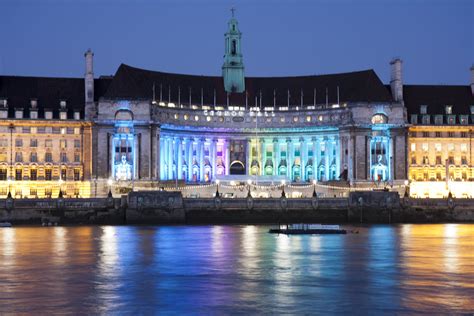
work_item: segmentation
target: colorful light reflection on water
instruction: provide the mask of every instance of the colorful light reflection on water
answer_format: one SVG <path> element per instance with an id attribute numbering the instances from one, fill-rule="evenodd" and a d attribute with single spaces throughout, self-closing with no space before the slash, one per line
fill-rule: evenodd
<path id="1" fill-rule="evenodd" d="M 176 226 L 154 227 L 30 227 L 0 229 L 0 313 L 14 313 L 37 312 L 48 314 L 60 311 L 85 314 L 110 313 L 149 313 L 158 311 L 182 314 L 274 313 L 305 314 L 346 312 L 400 313 L 416 311 L 431 313 L 468 313 L 474 311 L 474 225 L 469 224 L 374 226 L 358 228 L 361 234 L 313 236 L 298 236 L 270 235 L 266 226 Z"/>

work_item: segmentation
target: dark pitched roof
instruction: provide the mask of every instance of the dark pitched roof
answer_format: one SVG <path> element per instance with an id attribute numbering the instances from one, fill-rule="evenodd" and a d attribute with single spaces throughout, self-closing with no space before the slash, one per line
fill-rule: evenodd
<path id="1" fill-rule="evenodd" d="M 316 88 L 316 104 L 326 104 L 326 89 L 328 96 L 328 103 L 337 103 L 337 87 L 339 87 L 339 102 L 391 102 L 392 98 L 390 93 L 383 84 L 373 70 L 355 72 L 325 75 L 286 77 L 247 77 L 245 81 L 249 107 L 255 104 L 255 99 L 259 99 L 261 94 L 262 106 L 272 106 L 274 102 L 274 91 L 277 106 L 287 106 L 288 89 L 290 93 L 290 104 L 295 106 L 301 104 L 301 92 L 303 92 L 303 104 L 308 105 L 314 104 L 314 92 Z M 156 100 L 160 100 L 161 93 L 163 101 L 177 103 L 180 89 L 180 99 L 182 104 L 189 104 L 189 89 L 191 88 L 192 104 L 201 104 L 201 88 L 204 104 L 214 104 L 214 92 L 216 96 L 216 103 L 221 105 L 227 103 L 227 95 L 224 89 L 222 77 L 212 76 L 202 76 L 175 74 L 145 70 L 122 64 L 118 69 L 104 97 L 110 99 L 152 99 L 154 85 Z M 234 105 L 245 105 L 245 93 L 235 94 L 230 94 L 230 103 Z"/>
<path id="2" fill-rule="evenodd" d="M 445 105 L 453 105 L 453 114 L 470 114 L 470 105 L 474 105 L 474 97 L 469 86 L 427 85 L 404 85 L 403 90 L 405 104 L 408 114 L 415 114 L 420 113 L 420 105 L 427 105 L 427 114 L 445 114 Z"/>
<path id="3" fill-rule="evenodd" d="M 31 99 L 37 99 L 38 106 L 39 118 L 43 117 L 45 109 L 51 109 L 55 118 L 59 116 L 60 101 L 65 99 L 68 112 L 68 117 L 71 119 L 74 111 L 81 111 L 83 116 L 85 98 L 84 85 L 84 78 L 60 78 L 38 77 L 6 76 L 0 76 L 0 98 L 6 98 L 8 103 L 9 111 L 9 117 L 13 117 L 15 109 L 21 108 L 25 110 L 24 113 L 26 119 L 29 115 L 30 103 Z M 95 98 L 98 99 L 107 89 L 112 79 L 94 79 L 95 89 Z"/>

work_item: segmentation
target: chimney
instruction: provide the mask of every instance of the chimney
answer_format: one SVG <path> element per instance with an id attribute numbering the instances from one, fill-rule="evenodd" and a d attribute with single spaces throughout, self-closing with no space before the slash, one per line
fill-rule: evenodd
<path id="1" fill-rule="evenodd" d="M 474 64 L 473 64 L 470 69 L 471 75 L 471 81 L 470 83 L 471 91 L 474 97 Z"/>
<path id="2" fill-rule="evenodd" d="M 92 119 L 94 116 L 94 85 L 93 62 L 93 58 L 94 54 L 89 48 L 84 55 L 85 57 L 85 62 L 86 66 L 85 77 L 84 84 L 85 82 L 85 115 L 87 119 Z"/>
<path id="3" fill-rule="evenodd" d="M 395 101 L 400 102 L 404 101 L 403 100 L 403 90 L 402 69 L 402 60 L 398 58 L 394 58 L 390 63 L 391 67 L 391 79 L 390 83 L 392 95 Z"/>

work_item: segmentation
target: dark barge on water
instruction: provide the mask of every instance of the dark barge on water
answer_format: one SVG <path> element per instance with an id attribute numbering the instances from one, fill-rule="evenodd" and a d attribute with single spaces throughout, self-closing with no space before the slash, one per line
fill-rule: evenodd
<path id="1" fill-rule="evenodd" d="M 338 225 L 333 225 L 311 224 L 290 224 L 286 225 L 280 225 L 279 228 L 270 229 L 268 233 L 279 234 L 295 235 L 298 234 L 344 234 L 348 233 Z"/>

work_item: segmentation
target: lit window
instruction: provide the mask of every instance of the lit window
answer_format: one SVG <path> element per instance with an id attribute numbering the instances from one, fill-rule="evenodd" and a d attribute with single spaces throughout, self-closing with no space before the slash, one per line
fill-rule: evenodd
<path id="1" fill-rule="evenodd" d="M 79 135 L 80 133 L 80 128 L 76 127 L 75 129 L 74 127 L 74 134 Z"/>
<path id="2" fill-rule="evenodd" d="M 424 151 L 428 151 L 429 148 L 428 143 L 423 143 L 422 146 L 422 150 Z"/>
<path id="3" fill-rule="evenodd" d="M 324 116 L 320 115 L 319 114 L 318 119 L 320 122 L 323 121 L 323 117 Z"/>
<path id="4" fill-rule="evenodd" d="M 298 122 L 299 118 L 296 116 L 294 116 L 293 119 L 294 122 Z"/>
<path id="5" fill-rule="evenodd" d="M 452 105 L 446 105 L 445 110 L 447 115 L 448 113 L 448 115 L 452 114 Z"/>
<path id="6" fill-rule="evenodd" d="M 178 114 L 174 114 L 174 119 L 177 120 L 179 119 L 179 115 Z"/>
<path id="7" fill-rule="evenodd" d="M 307 122 L 311 122 L 311 116 L 307 116 L 306 119 Z"/>
<path id="8" fill-rule="evenodd" d="M 37 127 L 31 127 L 31 134 L 37 134 Z"/>
<path id="9" fill-rule="evenodd" d="M 45 111 L 45 119 L 52 119 L 53 117 L 53 115 L 52 111 Z"/>
<path id="10" fill-rule="evenodd" d="M 67 118 L 67 112 L 60 112 L 60 119 L 62 120 L 66 120 Z"/>
<path id="11" fill-rule="evenodd" d="M 184 116 L 184 120 L 188 120 L 189 117 L 186 113 Z"/>
<path id="12" fill-rule="evenodd" d="M 411 150 L 412 152 L 416 151 L 416 145 L 417 144 L 413 143 L 411 145 Z"/>
<path id="13" fill-rule="evenodd" d="M 38 112 L 36 111 L 31 111 L 30 114 L 30 118 L 33 119 L 37 119 L 38 117 Z"/>
<path id="14" fill-rule="evenodd" d="M 199 120 L 199 116 L 196 115 L 194 118 L 196 122 L 197 121 Z"/>
<path id="15" fill-rule="evenodd" d="M 66 134 L 67 129 L 64 127 L 63 126 L 60 130 L 60 133 L 64 135 L 65 134 Z"/>
<path id="16" fill-rule="evenodd" d="M 372 116 L 372 124 L 383 124 L 387 123 L 388 119 L 386 118 L 388 117 L 383 114 L 376 114 Z"/>
<path id="17" fill-rule="evenodd" d="M 448 151 L 454 151 L 454 145 L 455 144 L 449 143 L 447 147 L 448 149 Z"/>
<path id="18" fill-rule="evenodd" d="M 285 117 L 281 117 L 280 120 L 280 122 L 284 123 L 285 121 Z"/>
<path id="19" fill-rule="evenodd" d="M 417 124 L 418 122 L 418 116 L 416 114 L 412 114 L 411 117 L 411 124 Z"/>
<path id="20" fill-rule="evenodd" d="M 209 116 L 207 116 L 206 119 L 208 122 L 211 121 L 211 117 Z"/>
<path id="21" fill-rule="evenodd" d="M 438 153 L 439 152 L 442 150 L 442 146 L 441 143 L 435 143 L 435 149 Z"/>
<path id="22" fill-rule="evenodd" d="M 74 120 L 80 120 L 80 112 L 76 112 L 78 111 L 74 112 Z"/>
<path id="23" fill-rule="evenodd" d="M 67 148 L 67 140 L 60 140 L 60 148 Z"/>
<path id="24" fill-rule="evenodd" d="M 420 108 L 420 114 L 427 114 L 427 105 L 421 105 Z"/>
<path id="25" fill-rule="evenodd" d="M 466 143 L 462 143 L 460 146 L 461 153 L 462 152 L 467 152 L 467 149 L 468 147 Z"/>
<path id="26" fill-rule="evenodd" d="M 15 118 L 18 119 L 22 119 L 23 117 L 23 112 L 22 110 L 19 110 L 15 111 Z"/>

